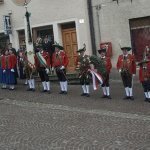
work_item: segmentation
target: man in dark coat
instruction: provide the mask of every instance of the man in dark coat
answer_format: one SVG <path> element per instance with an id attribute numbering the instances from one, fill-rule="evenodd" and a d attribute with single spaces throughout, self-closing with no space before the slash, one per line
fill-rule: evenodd
<path id="1" fill-rule="evenodd" d="M 43 45 L 43 50 L 44 50 L 49 53 L 50 57 L 50 60 L 52 60 L 52 54 L 53 56 L 54 50 L 54 49 L 52 41 L 49 41 L 47 34 L 45 37 L 42 45 Z M 52 67 L 52 61 L 50 63 Z"/>

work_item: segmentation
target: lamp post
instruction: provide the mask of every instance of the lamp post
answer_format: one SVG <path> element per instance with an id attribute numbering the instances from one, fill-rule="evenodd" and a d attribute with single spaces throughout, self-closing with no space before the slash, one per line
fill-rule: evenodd
<path id="1" fill-rule="evenodd" d="M 27 9 L 27 5 L 26 0 L 25 1 L 24 6 L 26 10 L 25 17 L 26 17 L 27 29 L 28 42 L 31 43 L 32 42 L 32 38 L 30 24 L 30 18 L 29 20 L 30 14 Z"/>
<path id="2" fill-rule="evenodd" d="M 101 31 L 100 22 L 100 18 L 99 13 L 101 9 L 101 4 L 95 6 L 96 10 L 97 19 L 98 27 L 99 39 L 100 44 L 101 42 Z"/>
<path id="3" fill-rule="evenodd" d="M 25 8 L 25 14 L 24 21 L 25 27 L 24 25 L 25 29 L 25 38 L 26 48 L 28 60 L 33 64 L 34 64 L 34 54 L 33 45 L 32 38 L 32 34 L 30 26 L 30 14 L 27 9 L 27 6 L 31 0 L 12 0 L 16 5 L 20 6 L 24 6 Z"/>

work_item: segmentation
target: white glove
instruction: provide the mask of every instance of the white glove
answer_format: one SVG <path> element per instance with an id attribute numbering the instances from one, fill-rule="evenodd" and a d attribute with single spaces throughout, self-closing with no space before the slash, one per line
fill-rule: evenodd
<path id="1" fill-rule="evenodd" d="M 65 67 L 63 66 L 61 66 L 60 69 L 61 70 L 65 69 Z"/>
<path id="2" fill-rule="evenodd" d="M 11 69 L 11 72 L 15 72 L 14 69 Z"/>
<path id="3" fill-rule="evenodd" d="M 135 74 L 131 75 L 134 77 L 135 77 Z"/>
<path id="4" fill-rule="evenodd" d="M 5 71 L 7 70 L 3 70 L 3 73 L 7 72 Z"/>
<path id="5" fill-rule="evenodd" d="M 121 69 L 119 69 L 119 73 L 121 73 Z"/>
<path id="6" fill-rule="evenodd" d="M 45 70 L 47 75 L 49 73 L 49 69 L 47 68 Z"/>
<path id="7" fill-rule="evenodd" d="M 54 71 L 54 67 L 51 67 L 51 71 Z"/>

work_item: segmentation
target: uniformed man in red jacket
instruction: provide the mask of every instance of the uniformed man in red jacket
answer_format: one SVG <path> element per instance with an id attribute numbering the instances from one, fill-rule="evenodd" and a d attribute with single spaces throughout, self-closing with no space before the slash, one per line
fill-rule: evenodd
<path id="1" fill-rule="evenodd" d="M 126 96 L 125 95 L 124 99 L 129 99 L 134 100 L 132 89 L 132 83 L 133 85 L 132 80 L 134 75 L 135 77 L 136 71 L 136 67 L 134 55 L 127 53 L 132 49 L 129 47 L 122 47 L 121 49 L 123 53 L 123 54 L 118 57 L 117 66 L 117 68 L 120 74 L 121 74 L 121 79 L 122 77 L 123 84 L 125 88 Z"/>
<path id="2" fill-rule="evenodd" d="M 106 98 L 111 99 L 110 93 L 109 82 L 109 76 L 112 66 L 110 57 L 107 57 L 106 54 L 106 48 L 103 48 L 99 50 L 98 51 L 100 55 L 100 57 L 104 64 L 106 69 L 106 72 L 103 76 L 102 74 L 103 78 L 103 81 L 104 79 L 102 86 L 103 91 L 103 95 L 102 98 Z"/>
<path id="3" fill-rule="evenodd" d="M 35 58 L 35 65 L 37 69 L 37 70 L 39 73 L 40 78 L 42 82 L 43 87 L 43 91 L 41 92 L 48 92 L 49 94 L 51 93 L 50 88 L 49 75 L 48 77 L 50 65 L 50 57 L 48 52 L 44 51 L 42 47 L 37 49 L 40 50 L 36 53 Z"/>
<path id="4" fill-rule="evenodd" d="M 78 50 L 77 49 L 77 53 L 79 53 L 79 57 L 78 55 L 76 62 L 77 68 L 76 68 L 79 73 L 80 84 L 81 84 L 83 92 L 82 92 L 81 96 L 91 97 L 90 96 L 90 77 L 89 68 L 90 70 L 92 66 L 93 67 L 91 64 L 90 56 L 86 54 L 85 53 L 86 49 L 86 45 L 84 43 L 84 47 Z"/>
<path id="5" fill-rule="evenodd" d="M 145 60 L 141 61 L 138 65 L 140 66 L 139 73 L 139 79 L 143 87 L 145 96 L 145 101 L 150 102 L 150 60 Z"/>
<path id="6" fill-rule="evenodd" d="M 55 68 L 56 72 L 58 78 L 60 83 L 60 87 L 61 89 L 60 94 L 67 94 L 68 89 L 67 88 L 68 84 L 66 74 L 66 69 L 69 62 L 68 58 L 64 50 L 64 48 L 57 43 L 54 44 L 55 50 L 54 54 L 53 52 L 52 61 L 52 66 Z"/>

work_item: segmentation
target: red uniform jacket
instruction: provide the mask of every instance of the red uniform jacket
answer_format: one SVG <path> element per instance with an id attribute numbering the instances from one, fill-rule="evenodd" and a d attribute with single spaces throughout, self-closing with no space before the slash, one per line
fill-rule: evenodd
<path id="1" fill-rule="evenodd" d="M 124 56 L 122 55 L 121 54 L 118 58 L 117 65 L 117 69 L 120 70 L 120 69 L 123 70 L 124 70 L 124 69 L 129 71 L 130 74 L 136 74 L 136 68 L 135 59 L 133 55 L 132 54 L 128 54 L 126 58 L 126 61 L 124 61 Z"/>
<path id="2" fill-rule="evenodd" d="M 106 58 L 101 58 L 104 62 L 106 70 L 107 70 L 107 74 L 108 72 L 109 74 L 112 67 L 111 60 L 109 57 L 104 57 Z"/>
<path id="3" fill-rule="evenodd" d="M 4 55 L 0 55 L 0 67 L 2 67 L 2 56 Z"/>
<path id="4" fill-rule="evenodd" d="M 140 82 L 147 81 L 145 80 L 150 80 L 150 62 L 145 65 L 146 66 L 141 65 L 139 71 L 139 78 Z"/>
<path id="5" fill-rule="evenodd" d="M 58 67 L 62 66 L 67 67 L 67 66 L 69 62 L 68 58 L 65 52 L 63 51 L 59 51 L 58 53 L 54 52 L 56 53 L 53 53 L 52 60 L 52 66 L 54 67 Z"/>
<path id="6" fill-rule="evenodd" d="M 12 54 L 10 55 L 12 59 L 13 65 L 15 67 L 17 63 L 17 59 L 16 55 Z"/>
<path id="7" fill-rule="evenodd" d="M 3 55 L 2 58 L 2 69 L 14 69 L 16 65 L 17 61 L 16 56 L 13 54 L 7 56 Z"/>
<path id="8" fill-rule="evenodd" d="M 38 58 L 36 54 L 35 56 L 35 65 L 37 68 L 42 67 L 50 67 L 50 57 L 48 52 L 43 51 L 41 54 L 45 60 L 46 61 L 46 65 L 41 64 L 40 60 Z"/>

